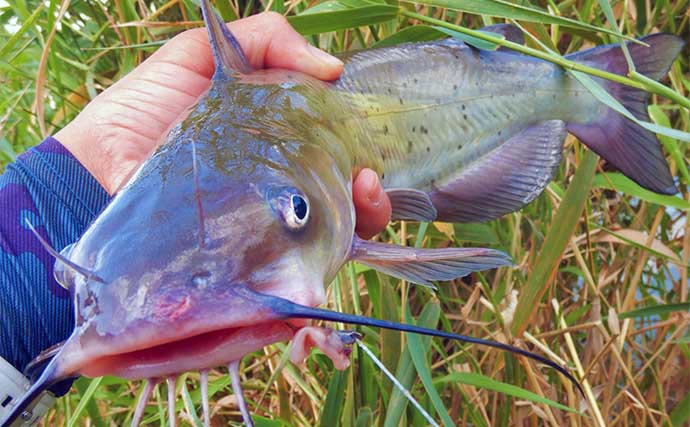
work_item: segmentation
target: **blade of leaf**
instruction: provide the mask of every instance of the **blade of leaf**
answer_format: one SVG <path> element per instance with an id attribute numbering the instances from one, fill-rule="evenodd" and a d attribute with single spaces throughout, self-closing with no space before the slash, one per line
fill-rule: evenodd
<path id="1" fill-rule="evenodd" d="M 419 335 L 415 334 L 407 334 L 407 347 L 418 374 L 424 386 L 428 396 L 437 412 L 441 418 L 446 427 L 455 425 L 449 415 L 447 410 L 434 386 L 430 370 L 426 358 L 423 344 Z M 409 313 L 409 309 L 405 310 L 406 323 L 413 324 L 413 320 Z"/>
<path id="2" fill-rule="evenodd" d="M 573 70 L 568 71 L 602 103 L 643 127 L 652 132 L 680 140 L 690 142 L 690 133 L 666 127 L 640 120 L 633 115 L 617 100 L 606 91 L 602 86 L 589 76 L 581 72 Z"/>
<path id="3" fill-rule="evenodd" d="M 412 42 L 430 41 L 445 37 L 445 35 L 439 32 L 436 27 L 432 27 L 423 25 L 416 25 L 414 26 L 407 27 L 375 43 L 373 46 L 377 48 L 391 46 L 403 43 Z"/>
<path id="4" fill-rule="evenodd" d="M 679 303 L 666 304 L 651 306 L 624 312 L 617 315 L 620 319 L 629 318 L 649 317 L 678 311 L 683 311 L 687 312 L 690 311 L 690 302 L 685 302 Z"/>
<path id="5" fill-rule="evenodd" d="M 342 406 L 343 395 L 347 381 L 347 371 L 335 371 L 332 375 L 328 385 L 328 389 L 325 401 L 321 415 L 321 421 L 320 425 L 323 427 L 330 426 L 336 427 L 340 425 L 340 415 L 342 411 L 343 405 Z"/>
<path id="6" fill-rule="evenodd" d="M 670 414 L 670 419 L 672 427 L 680 427 L 685 426 L 687 422 L 690 418 L 690 392 L 685 395 L 685 396 L 673 409 Z"/>
<path id="7" fill-rule="evenodd" d="M 79 400 L 79 402 L 67 424 L 67 427 L 75 427 L 80 417 L 87 405 L 92 399 L 95 392 L 99 386 L 103 378 L 104 377 L 97 377 L 92 380 L 84 393 Z"/>
<path id="8" fill-rule="evenodd" d="M 690 174 L 686 162 L 676 140 L 660 134 L 660 140 L 662 144 L 671 157 L 675 162 L 677 168 L 687 184 L 690 184 Z M 668 118 L 657 105 L 650 105 L 648 109 L 650 116 L 654 123 L 665 127 L 670 128 L 671 124 Z"/>
<path id="9" fill-rule="evenodd" d="M 511 384 L 500 382 L 486 376 L 480 374 L 468 372 L 455 372 L 435 381 L 438 383 L 457 382 L 485 389 L 491 390 L 518 398 L 538 403 L 544 404 L 569 412 L 583 415 L 581 412 L 559 403 L 543 397 L 524 389 Z"/>
<path id="10" fill-rule="evenodd" d="M 591 151 L 587 151 L 557 210 L 530 275 L 525 285 L 521 291 L 520 296 L 515 312 L 512 328 L 513 333 L 520 335 L 526 328 L 530 318 L 534 315 L 544 294 L 552 282 L 558 268 L 562 255 L 574 232 L 587 199 L 589 191 L 596 167 L 598 156 Z"/>
<path id="11" fill-rule="evenodd" d="M 502 0 L 486 0 L 482 1 L 470 0 L 402 0 L 404 1 L 456 10 L 474 14 L 483 15 L 548 24 L 553 24 L 593 32 L 603 32 L 613 36 L 620 37 L 616 32 L 603 28 L 581 22 L 571 19 L 553 15 L 546 11 Z M 630 40 L 635 40 L 630 37 L 623 36 L 623 38 Z"/>
<path id="12" fill-rule="evenodd" d="M 391 396 L 385 416 L 384 427 L 395 427 L 399 425 L 403 413 L 408 405 L 408 399 L 396 388 L 394 388 Z M 405 389 L 409 390 L 412 386 L 416 378 L 414 367 L 408 348 L 406 346 L 401 355 L 398 364 L 395 376 Z M 440 305 L 431 301 L 425 305 L 419 317 L 418 324 L 425 327 L 432 328 L 437 325 L 440 314 Z M 431 338 L 427 336 L 422 336 L 420 340 L 422 346 L 421 351 L 427 354 L 431 342 Z"/>
<path id="13" fill-rule="evenodd" d="M 46 2 L 40 2 L 36 7 L 35 11 L 30 15 L 28 19 L 23 22 L 21 26 L 5 43 L 0 49 L 0 58 L 6 58 L 8 52 L 10 52 L 18 40 L 22 39 L 25 32 L 32 26 L 43 10 Z"/>
<path id="14" fill-rule="evenodd" d="M 690 202 L 678 197 L 673 196 L 661 195 L 645 189 L 620 173 L 609 173 L 597 174 L 592 183 L 592 188 L 604 188 L 622 192 L 648 202 L 680 209 L 690 209 Z"/>
<path id="15" fill-rule="evenodd" d="M 288 17 L 288 21 L 297 31 L 303 35 L 309 35 L 376 24 L 398 18 L 398 7 L 387 5 L 373 5 L 352 9 L 331 11 L 297 15 Z"/>
<path id="16" fill-rule="evenodd" d="M 499 45 L 485 40 L 445 28 L 438 26 L 433 28 L 452 37 L 460 40 L 474 47 L 479 49 L 492 51 L 497 49 Z M 498 34 L 503 40 L 505 38 Z"/>

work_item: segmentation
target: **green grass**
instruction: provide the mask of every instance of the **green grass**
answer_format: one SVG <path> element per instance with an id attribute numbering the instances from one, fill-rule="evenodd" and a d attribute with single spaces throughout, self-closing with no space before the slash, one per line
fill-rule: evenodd
<path id="1" fill-rule="evenodd" d="M 484 225 L 443 225 L 393 224 L 381 238 L 419 246 L 482 245 L 507 250 L 519 265 L 440 285 L 437 293 L 380 275 L 361 266 L 347 266 L 329 288 L 329 308 L 419 324 L 507 342 L 560 358 L 585 380 L 587 403 L 565 379 L 528 361 L 483 348 L 361 327 L 365 342 L 436 420 L 446 425 L 509 426 L 519 425 L 588 426 L 688 425 L 690 414 L 690 350 L 688 339 L 688 269 L 690 254 L 688 143 L 683 141 L 690 129 L 690 79 L 687 46 L 661 87 L 638 75 L 614 76 L 569 62 L 559 55 L 615 40 L 619 31 L 628 38 L 662 30 L 690 39 L 689 0 L 607 0 L 515 1 L 424 0 L 413 2 L 346 0 L 318 2 L 272 0 L 241 2 L 216 1 L 226 21 L 267 9 L 290 15 L 291 23 L 315 45 L 333 52 L 440 37 L 439 27 L 492 43 L 505 45 L 579 71 L 646 89 L 652 94 L 652 125 L 659 132 L 683 194 L 672 199 L 653 195 L 611 171 L 576 140 L 569 136 L 560 173 L 543 195 L 522 211 Z M 132 69 L 164 41 L 183 29 L 200 25 L 199 12 L 192 1 L 73 1 L 59 20 L 61 1 L 0 1 L 0 163 L 5 164 L 72 119 L 89 100 Z M 357 347 L 348 370 L 338 373 L 323 354 L 314 353 L 303 367 L 294 366 L 285 358 L 287 344 L 279 343 L 243 358 L 242 371 L 247 398 L 260 426 L 299 425 L 350 426 L 423 426 L 427 423 Z M 81 379 L 49 415 L 43 425 L 127 425 L 142 385 L 108 377 L 98 380 Z M 240 424 L 225 372 L 212 371 L 210 389 L 214 426 Z M 531 35 L 523 47 L 475 30 L 488 24 L 515 20 Z M 178 410 L 199 415 L 198 374 L 192 373 L 178 380 Z M 155 392 L 143 425 L 165 425 L 165 388 Z M 180 417 L 184 425 L 199 425 L 197 416 Z M 548 402 L 563 404 L 576 412 L 559 409 Z"/>

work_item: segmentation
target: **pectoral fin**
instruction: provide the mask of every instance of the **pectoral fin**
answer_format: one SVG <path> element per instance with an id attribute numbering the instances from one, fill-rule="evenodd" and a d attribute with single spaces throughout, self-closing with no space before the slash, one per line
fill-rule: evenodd
<path id="1" fill-rule="evenodd" d="M 391 218 L 395 220 L 428 221 L 427 222 L 433 221 L 437 217 L 437 212 L 432 203 L 427 193 L 419 190 L 407 188 L 392 188 L 385 191 L 391 203 L 392 209 Z"/>
<path id="2" fill-rule="evenodd" d="M 512 261 L 508 255 L 497 250 L 482 248 L 457 248 L 423 249 L 367 241 L 355 238 L 351 251 L 350 258 L 377 270 L 398 278 L 426 286 L 433 287 L 432 281 L 441 281 L 450 280 L 467 275 L 471 272 L 512 265 Z"/>
<path id="3" fill-rule="evenodd" d="M 530 126 L 517 133 L 480 160 L 472 164 L 446 182 L 438 185 L 429 195 L 438 212 L 438 220 L 449 222 L 476 222 L 492 220 L 519 209 L 533 200 L 544 190 L 555 174 L 561 162 L 563 145 L 566 134 L 565 122 L 552 120 Z"/>

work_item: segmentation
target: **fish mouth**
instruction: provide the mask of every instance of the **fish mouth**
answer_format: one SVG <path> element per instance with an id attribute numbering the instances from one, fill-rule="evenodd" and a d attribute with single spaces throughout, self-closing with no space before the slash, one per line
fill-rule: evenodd
<path id="1" fill-rule="evenodd" d="M 291 339 L 297 329 L 308 322 L 304 321 L 296 322 L 282 320 L 241 327 L 219 329 L 184 338 L 161 343 L 132 351 L 97 358 L 85 364 L 80 371 L 81 374 L 90 377 L 113 375 L 129 379 L 161 378 L 176 375 L 182 372 L 204 370 L 226 365 L 241 358 L 245 355 L 273 343 Z"/>

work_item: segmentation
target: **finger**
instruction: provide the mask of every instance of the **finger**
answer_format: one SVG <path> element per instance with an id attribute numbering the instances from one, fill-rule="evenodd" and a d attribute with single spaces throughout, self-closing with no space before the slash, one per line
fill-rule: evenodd
<path id="1" fill-rule="evenodd" d="M 339 76 L 343 68 L 343 63 L 336 58 L 312 46 L 290 26 L 284 16 L 274 12 L 266 12 L 230 23 L 229 27 L 241 46 L 250 64 L 255 68 L 284 68 L 306 73 L 323 80 L 333 80 Z M 214 64 L 206 30 L 201 28 L 184 32 L 167 43 L 152 56 L 152 60 L 172 62 L 208 78 L 213 74 Z"/>
<path id="2" fill-rule="evenodd" d="M 382 186 L 376 173 L 370 169 L 363 169 L 355 176 L 353 184 L 353 201 L 356 212 L 356 233 L 361 237 L 367 239 L 384 229 L 387 224 L 390 220 L 391 212 L 391 204 Z"/>

